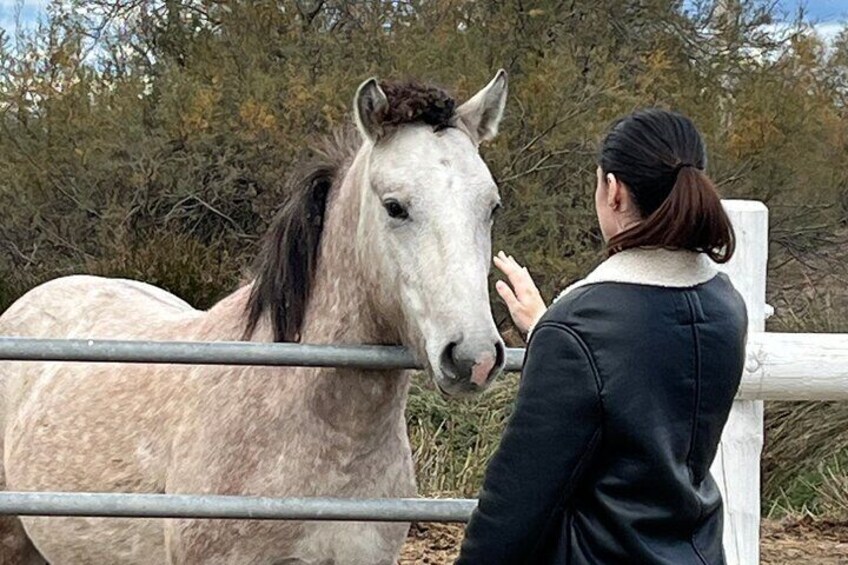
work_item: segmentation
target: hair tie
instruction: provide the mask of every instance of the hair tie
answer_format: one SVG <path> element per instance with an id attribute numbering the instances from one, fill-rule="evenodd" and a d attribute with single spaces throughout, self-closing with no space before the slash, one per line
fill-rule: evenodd
<path id="1" fill-rule="evenodd" d="M 673 173 L 675 176 L 684 168 L 689 167 L 696 168 L 696 165 L 692 163 L 684 162 L 679 162 L 674 168 Z"/>

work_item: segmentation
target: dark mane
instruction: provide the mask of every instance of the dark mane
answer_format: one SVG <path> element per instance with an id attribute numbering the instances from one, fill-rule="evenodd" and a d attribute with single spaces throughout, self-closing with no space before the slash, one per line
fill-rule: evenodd
<path id="1" fill-rule="evenodd" d="M 323 141 L 287 180 L 288 200 L 274 220 L 265 236 L 251 272 L 255 279 L 247 305 L 247 321 L 244 338 L 248 340 L 266 312 L 270 314 L 275 342 L 294 341 L 298 339 L 314 277 L 328 196 L 361 142 L 355 131 L 348 129 L 336 133 L 333 137 Z"/>
<path id="2" fill-rule="evenodd" d="M 326 206 L 331 189 L 338 183 L 361 142 L 356 132 L 348 127 L 321 143 L 287 180 L 288 201 L 275 218 L 265 236 L 251 273 L 255 278 L 247 306 L 247 320 L 244 339 L 250 338 L 263 316 L 270 314 L 275 342 L 298 340 L 311 291 L 316 268 Z M 384 126 L 397 126 L 413 123 L 425 123 L 439 129 L 450 126 L 456 104 L 454 99 L 443 89 L 433 86 L 409 82 L 381 82 L 380 86 L 389 100 L 388 109 L 379 118 Z"/>
<path id="3" fill-rule="evenodd" d="M 380 82 L 380 86 L 389 101 L 388 108 L 384 115 L 380 117 L 381 124 L 385 126 L 395 126 L 411 123 L 424 123 L 440 129 L 449 126 L 455 112 L 456 102 L 444 89 L 433 85 L 424 84 L 412 81 L 405 82 Z"/>

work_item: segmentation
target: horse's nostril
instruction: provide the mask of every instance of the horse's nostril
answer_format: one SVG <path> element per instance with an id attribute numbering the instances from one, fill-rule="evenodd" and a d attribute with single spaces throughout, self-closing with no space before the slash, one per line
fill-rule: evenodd
<path id="1" fill-rule="evenodd" d="M 458 378 L 458 369 L 454 357 L 458 343 L 456 342 L 452 342 L 447 345 L 442 353 L 440 361 L 442 372 L 448 377 L 452 379 Z"/>
<path id="2" fill-rule="evenodd" d="M 461 339 L 450 343 L 444 349 L 440 358 L 440 368 L 445 377 L 452 380 L 468 380 L 479 387 L 483 387 L 502 370 L 505 360 L 505 351 L 503 343 L 499 340 L 490 345 L 485 342 L 468 342 Z M 489 348 L 494 346 L 494 351 Z"/>
<path id="3" fill-rule="evenodd" d="M 505 347 L 503 342 L 499 341 L 495 343 L 496 356 L 496 360 L 489 377 L 490 379 L 501 371 L 505 365 Z"/>

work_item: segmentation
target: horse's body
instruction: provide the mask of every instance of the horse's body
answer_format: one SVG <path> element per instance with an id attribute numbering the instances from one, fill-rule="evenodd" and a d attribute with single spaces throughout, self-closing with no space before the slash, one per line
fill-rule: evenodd
<path id="1" fill-rule="evenodd" d="M 14 378 L 6 380 L 6 480 L 8 490 L 34 490 L 247 494 L 281 496 L 413 496 L 416 489 L 402 417 L 407 381 L 403 375 L 374 375 L 310 369 L 144 366 L 75 365 L 57 364 L 14 364 Z M 381 563 L 394 552 L 407 529 L 404 525 L 256 522 L 209 522 L 145 520 L 96 520 L 80 518 L 24 518 L 24 526 L 42 554 L 55 563 L 166 563 L 166 542 L 182 548 L 171 560 L 181 563 L 261 563 L 270 549 L 307 562 L 316 552 L 344 563 Z M 54 281 L 32 291 L 4 316 L 3 334 L 21 335 L 16 323 L 30 335 L 73 338 L 237 340 L 247 294 L 244 289 L 203 314 L 131 282 L 90 277 L 73 277 Z M 337 387 L 341 398 L 321 398 Z"/>
<path id="2" fill-rule="evenodd" d="M 466 207 L 483 201 L 485 179 L 474 142 L 487 137 L 472 120 L 475 100 L 481 117 L 490 110 L 492 89 L 498 87 L 499 109 L 506 88 L 501 74 L 482 93 L 457 110 L 463 123 L 441 132 L 424 123 L 405 123 L 384 140 L 373 115 L 388 112 L 369 98 L 383 93 L 363 86 L 357 96 L 357 118 L 366 143 L 334 171 L 328 195 L 307 194 L 305 223 L 285 216 L 267 245 L 258 277 L 204 313 L 162 290 L 133 281 L 77 276 L 54 280 L 29 292 L 0 317 L 0 335 L 69 338 L 235 341 L 244 338 L 246 325 L 252 340 L 296 339 L 309 343 L 405 343 L 428 365 L 441 389 L 454 393 L 482 389 L 502 362 L 502 348 L 490 317 L 484 268 L 490 253 L 487 230 L 424 223 L 420 208 L 416 233 L 396 215 L 376 183 L 391 182 L 392 161 L 430 142 L 448 183 L 477 181 L 474 197 L 457 197 L 445 206 Z M 336 369 L 39 363 L 0 363 L 0 427 L 4 458 L 0 488 L 14 490 L 366 497 L 414 496 L 416 489 L 404 414 L 409 375 L 402 372 L 370 372 Z M 0 517 L 0 564 L 151 564 L 174 563 L 233 564 L 372 564 L 393 563 L 407 532 L 407 524 L 190 520 Z M 416 234 L 436 233 L 440 245 L 417 245 L 418 265 L 398 267 L 386 246 L 412 242 Z M 435 280 L 421 269 L 434 261 L 458 281 Z M 392 185 L 391 196 L 416 210 L 400 186 Z M 319 228 L 312 208 L 325 197 Z M 455 229 L 460 250 L 441 237 Z M 462 155 L 456 149 L 464 144 L 475 151 Z M 320 175 L 305 179 L 311 191 Z M 435 183 L 432 167 L 428 165 L 425 178 Z M 282 288 L 300 280 L 305 289 Z M 304 240 L 314 242 L 314 253 L 305 248 Z"/>

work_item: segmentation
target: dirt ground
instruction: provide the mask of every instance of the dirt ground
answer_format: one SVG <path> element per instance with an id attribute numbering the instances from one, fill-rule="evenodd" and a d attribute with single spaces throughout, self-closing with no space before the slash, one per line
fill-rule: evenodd
<path id="1" fill-rule="evenodd" d="M 848 565 L 848 522 L 813 521 L 809 519 L 779 522 L 771 521 L 764 522 L 761 549 L 761 565 L 770 565 L 801 564 L 806 565 Z"/>
<path id="2" fill-rule="evenodd" d="M 848 522 L 815 521 L 806 519 L 786 521 L 764 521 L 762 530 L 761 551 L 761 565 L 848 565 Z M 434 524 L 419 524 L 413 526 L 400 561 L 401 565 L 423 564 L 428 565 L 440 565 L 452 563 L 457 553 L 462 531 L 462 525 Z"/>

